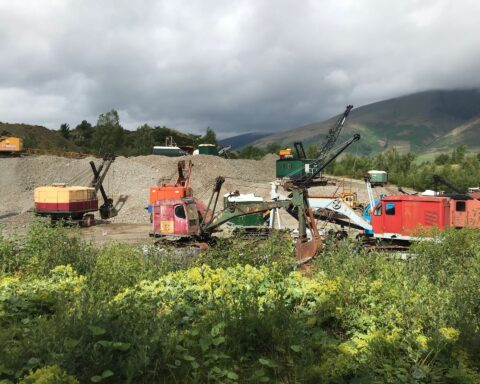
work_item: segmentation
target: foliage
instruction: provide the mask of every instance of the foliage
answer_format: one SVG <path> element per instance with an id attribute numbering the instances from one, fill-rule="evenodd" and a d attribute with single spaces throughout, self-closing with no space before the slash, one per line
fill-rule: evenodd
<path id="1" fill-rule="evenodd" d="M 215 132 L 212 128 L 208 127 L 207 128 L 206 132 L 204 136 L 198 139 L 198 144 L 212 144 L 217 145 L 216 133 Z"/>
<path id="2" fill-rule="evenodd" d="M 69 139 L 70 135 L 70 126 L 66 123 L 62 123 L 64 124 L 61 124 L 59 132 L 64 138 Z"/>
<path id="3" fill-rule="evenodd" d="M 75 127 L 75 129 L 70 131 L 70 136 L 73 140 L 75 144 L 85 149 L 90 147 L 94 129 L 91 124 L 87 120 L 83 120 L 80 124 Z"/>
<path id="4" fill-rule="evenodd" d="M 116 153 L 123 148 L 125 137 L 125 133 L 123 128 L 120 124 L 119 116 L 117 111 L 112 109 L 112 110 L 99 116 L 92 138 L 92 146 L 95 151 L 102 154 L 107 153 Z"/>
<path id="5" fill-rule="evenodd" d="M 306 154 L 307 158 L 312 159 L 317 158 L 319 154 L 319 151 L 317 145 L 312 143 L 313 144 L 309 144 L 306 150 Z"/>
<path id="6" fill-rule="evenodd" d="M 451 154 L 443 153 L 436 156 L 433 161 L 426 161 L 418 164 L 414 153 L 399 153 L 394 147 L 373 157 L 357 156 L 347 154 L 328 168 L 327 172 L 334 175 L 361 178 L 369 169 L 386 170 L 389 174 L 389 181 L 399 186 L 408 187 L 421 191 L 433 188 L 432 174 L 437 174 L 452 182 L 456 186 L 465 190 L 469 187 L 479 186 L 480 176 L 480 158 L 477 154 L 466 155 L 465 146 L 461 145 L 454 150 Z M 448 187 L 440 186 L 444 190 L 449 192 Z"/>
<path id="7" fill-rule="evenodd" d="M 112 244 L 97 248 L 61 227 L 52 228 L 36 222 L 26 238 L 0 239 L 0 381 L 30 383 L 123 382 L 257 383 L 261 382 L 352 383 L 480 383 L 478 355 L 480 351 L 480 234 L 472 230 L 446 231 L 438 235 L 435 240 L 418 243 L 413 250 L 416 257 L 408 262 L 390 258 L 375 252 L 364 253 L 351 243 L 327 244 L 322 255 L 316 259 L 308 273 L 297 271 L 292 263 L 293 243 L 279 234 L 268 240 L 223 240 L 205 254 L 192 258 L 186 249 L 158 249 L 152 246 L 133 247 L 128 245 Z"/>
<path id="8" fill-rule="evenodd" d="M 78 384 L 79 382 L 73 376 L 69 375 L 62 370 L 59 366 L 53 365 L 40 368 L 34 371 L 32 371 L 19 382 L 21 384 Z"/>
<path id="9" fill-rule="evenodd" d="M 120 118 L 118 113 L 114 108 L 110 111 L 99 115 L 97 123 L 94 127 L 88 122 L 84 120 L 71 131 L 67 124 L 62 124 L 60 134 L 69 139 L 85 151 L 92 152 L 97 154 L 114 153 L 118 155 L 131 156 L 147 155 L 152 153 L 153 146 L 158 145 L 165 145 L 166 137 L 173 137 L 178 146 L 195 146 L 201 143 L 217 144 L 216 133 L 212 128 L 208 127 L 204 136 L 191 134 L 184 134 L 176 130 L 170 128 L 158 126 L 153 127 L 147 124 L 140 125 L 135 131 L 124 129 L 120 123 Z"/>

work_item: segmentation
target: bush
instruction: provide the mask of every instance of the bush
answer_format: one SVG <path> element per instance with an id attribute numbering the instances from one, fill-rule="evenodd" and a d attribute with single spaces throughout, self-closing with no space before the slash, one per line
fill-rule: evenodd
<path id="1" fill-rule="evenodd" d="M 21 380 L 20 380 L 19 384 L 78 384 L 79 382 L 74 377 L 69 375 L 65 372 L 59 367 L 55 365 L 53 366 L 48 366 L 40 368 L 35 371 L 30 371 L 30 373 Z"/>
<path id="2" fill-rule="evenodd" d="M 480 307 L 478 296 L 480 289 L 480 234 L 467 230 L 441 232 L 435 240 L 418 243 L 413 249 L 417 257 L 407 262 L 374 252 L 364 253 L 348 242 L 341 242 L 335 247 L 327 243 L 323 254 L 315 260 L 307 277 L 295 270 L 292 263 L 292 242 L 279 237 L 263 240 L 224 240 L 197 258 L 189 256 L 187 249 L 174 251 L 114 244 L 95 249 L 64 228 L 51 228 L 36 224 L 28 235 L 23 246 L 20 239 L 0 240 L 3 274 L 0 279 L 0 380 L 31 382 L 160 382 L 207 382 L 404 383 L 480 383 L 478 355 L 480 351 Z"/>

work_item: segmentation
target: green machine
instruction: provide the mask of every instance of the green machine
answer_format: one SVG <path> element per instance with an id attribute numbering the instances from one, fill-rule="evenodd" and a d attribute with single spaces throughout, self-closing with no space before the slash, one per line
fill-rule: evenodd
<path id="1" fill-rule="evenodd" d="M 225 209 L 234 204 L 241 209 L 241 207 L 247 207 L 256 205 L 260 202 L 264 202 L 264 199 L 253 194 L 224 194 L 224 207 Z M 237 227 L 263 227 L 265 223 L 265 217 L 270 213 L 266 212 L 258 212 L 246 215 L 233 218 L 229 220 L 229 223 Z"/>
<path id="2" fill-rule="evenodd" d="M 198 147 L 198 153 L 200 154 L 217 156 L 219 155 L 218 150 L 216 145 L 210 144 L 200 144 Z"/>
<path id="3" fill-rule="evenodd" d="M 370 170 L 368 173 L 370 177 L 370 181 L 372 186 L 382 186 L 388 183 L 388 174 L 386 171 Z"/>
<path id="4" fill-rule="evenodd" d="M 320 149 L 316 158 L 312 159 L 307 158 L 302 142 L 294 142 L 295 153 L 290 149 L 280 150 L 280 158 L 276 162 L 276 177 L 283 179 L 287 178 L 296 183 L 300 183 L 314 175 L 311 181 L 313 184 L 322 185 L 325 181 L 318 170 L 332 160 L 327 160 L 327 156 L 331 153 L 347 118 L 353 106 L 348 105 L 343 113 L 338 119 L 333 127 L 328 131 L 326 139 Z"/>
<path id="5" fill-rule="evenodd" d="M 319 163 L 314 159 L 298 159 L 295 158 L 291 159 L 280 159 L 276 161 L 276 178 L 283 178 L 287 177 L 293 179 L 302 179 L 307 177 L 313 174 L 319 167 Z"/>

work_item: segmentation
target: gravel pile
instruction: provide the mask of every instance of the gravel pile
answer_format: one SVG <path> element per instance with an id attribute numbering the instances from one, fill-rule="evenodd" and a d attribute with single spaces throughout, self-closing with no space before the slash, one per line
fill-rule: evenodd
<path id="1" fill-rule="evenodd" d="M 69 159 L 51 156 L 0 159 L 0 219 L 11 219 L 16 216 L 23 217 L 25 213 L 33 208 L 33 192 L 35 187 L 61 182 L 71 185 L 88 185 L 92 177 L 89 161 L 93 160 L 98 164 L 100 160 L 91 158 L 83 159 Z M 176 165 L 179 159 L 151 155 L 131 158 L 118 157 L 113 164 L 104 182 L 105 189 L 120 209 L 118 216 L 111 221 L 121 223 L 147 223 L 149 218 L 145 208 L 148 203 L 149 187 L 161 182 L 175 181 L 177 176 Z M 215 178 L 220 175 L 227 177 L 221 194 L 237 190 L 243 193 L 255 193 L 266 198 L 269 194 L 269 181 L 274 180 L 276 155 L 270 155 L 259 161 L 251 160 L 229 160 L 213 156 L 199 155 L 181 159 L 192 160 L 194 164 L 191 181 L 195 196 L 208 202 Z"/>
<path id="2" fill-rule="evenodd" d="M 69 159 L 51 156 L 33 156 L 22 158 L 0 158 L 0 227 L 6 233 L 13 233 L 20 228 L 26 228 L 32 219 L 33 198 L 34 188 L 58 182 L 62 182 L 72 185 L 88 185 L 92 178 L 92 174 L 89 161 L 94 160 L 97 165 L 101 161 L 93 158 L 81 159 Z M 108 195 L 113 198 L 119 212 L 118 216 L 110 220 L 112 223 L 127 224 L 149 224 L 149 215 L 145 208 L 149 200 L 149 187 L 164 182 L 175 181 L 177 176 L 177 162 L 181 159 L 151 155 L 130 158 L 118 157 L 113 164 L 105 180 L 104 185 Z M 268 155 L 261 160 L 233 160 L 207 155 L 180 158 L 185 160 L 192 160 L 194 165 L 190 184 L 193 188 L 195 197 L 207 202 L 210 197 L 215 178 L 222 175 L 226 178 L 221 195 L 238 190 L 241 193 L 252 193 L 268 199 L 270 192 L 270 182 L 275 179 L 275 165 L 276 155 Z M 314 187 L 310 191 L 311 196 L 337 196 L 344 188 L 356 191 L 360 201 L 367 201 L 366 189 L 363 181 L 348 179 L 337 179 L 337 186 Z M 288 214 L 281 210 L 282 223 L 288 227 L 295 228 L 297 224 Z M 384 193 L 393 195 L 397 192 L 394 187 L 375 189 L 376 194 Z M 220 202 L 218 208 L 222 208 L 224 203 Z M 279 190 L 280 193 L 287 194 L 285 191 Z"/>

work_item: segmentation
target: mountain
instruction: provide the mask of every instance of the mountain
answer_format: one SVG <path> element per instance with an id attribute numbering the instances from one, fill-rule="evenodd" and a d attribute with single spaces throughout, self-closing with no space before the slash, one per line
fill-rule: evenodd
<path id="1" fill-rule="evenodd" d="M 50 130 L 43 126 L 22 124 L 0 123 L 0 133 L 7 132 L 13 136 L 22 138 L 24 143 L 24 148 L 31 148 L 47 150 L 80 151 L 80 148 L 70 141 L 61 136 L 57 131 Z"/>
<path id="2" fill-rule="evenodd" d="M 395 147 L 400 151 L 410 151 L 419 153 L 437 152 L 451 150 L 455 145 L 464 144 L 473 149 L 480 149 L 480 90 L 439 90 L 422 92 L 382 101 L 363 106 L 353 109 L 342 132 L 340 140 L 348 138 L 354 133 L 361 133 L 362 139 L 352 147 L 351 152 L 362 154 L 369 154 L 379 152 L 391 147 Z M 284 146 L 300 140 L 305 144 L 314 143 L 319 144 L 324 140 L 329 128 L 333 126 L 338 116 L 323 122 L 310 124 L 301 127 L 273 134 L 255 141 L 254 145 L 262 147 L 272 143 L 277 143 Z"/>
<path id="3" fill-rule="evenodd" d="M 237 150 L 241 149 L 266 136 L 270 135 L 270 133 L 248 133 L 240 135 L 234 136 L 218 141 L 219 144 L 225 147 L 231 145 L 233 150 Z"/>

